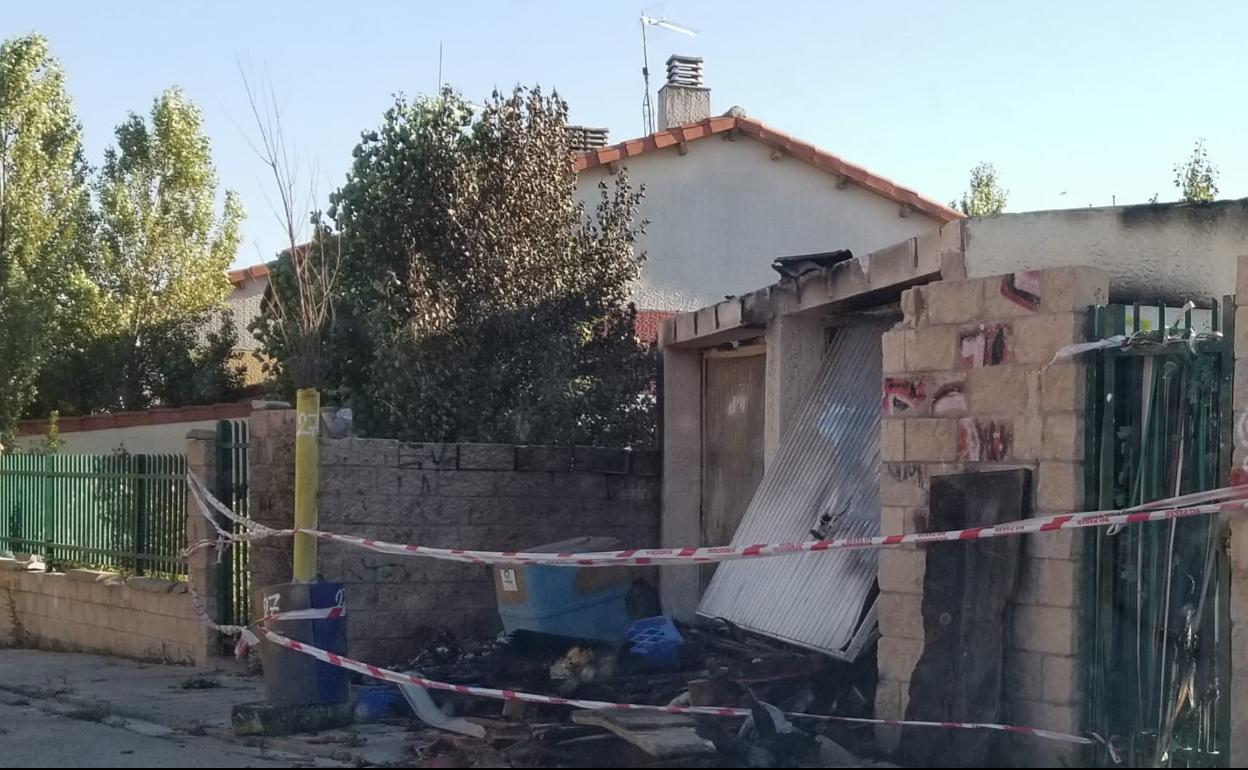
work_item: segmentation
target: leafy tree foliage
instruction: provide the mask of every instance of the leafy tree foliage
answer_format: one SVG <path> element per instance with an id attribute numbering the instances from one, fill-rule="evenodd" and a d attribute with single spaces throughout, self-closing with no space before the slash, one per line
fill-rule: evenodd
<path id="1" fill-rule="evenodd" d="M 1000 186 L 996 169 L 992 163 L 981 162 L 971 170 L 969 189 L 962 197 L 960 201 L 951 202 L 950 207 L 960 210 L 966 216 L 984 216 L 1002 213 L 1007 203 L 1008 191 Z"/>
<path id="2" fill-rule="evenodd" d="M 1174 185 L 1181 191 L 1183 202 L 1196 203 L 1205 203 L 1214 201 L 1218 193 L 1217 181 L 1219 174 L 1217 167 L 1209 160 L 1204 138 L 1200 138 L 1196 141 L 1192 154 L 1186 162 L 1174 165 Z"/>
<path id="3" fill-rule="evenodd" d="M 601 187 L 598 203 L 590 212 L 578 201 L 566 136 L 566 106 L 558 97 L 520 88 L 507 95 L 495 93 L 478 113 L 453 90 L 413 103 L 400 98 L 385 114 L 380 128 L 362 135 L 346 185 L 332 197 L 330 213 L 340 239 L 341 263 L 335 319 L 325 348 L 327 389 L 353 405 L 360 425 L 369 433 L 416 439 L 641 444 L 654 440 L 654 352 L 636 339 L 628 296 L 643 259 L 634 254 L 639 199 L 623 173 Z M 275 327 L 281 320 L 270 313 L 257 327 L 278 363 L 285 366 Z"/>
<path id="4" fill-rule="evenodd" d="M 0 43 L 0 444 L 4 444 L 33 395 L 40 370 L 50 353 L 81 327 L 83 320 L 76 311 L 92 292 L 84 268 L 90 262 L 91 215 L 86 165 L 81 147 L 81 130 L 65 87 L 65 77 L 59 63 L 52 57 L 46 40 L 36 34 Z"/>

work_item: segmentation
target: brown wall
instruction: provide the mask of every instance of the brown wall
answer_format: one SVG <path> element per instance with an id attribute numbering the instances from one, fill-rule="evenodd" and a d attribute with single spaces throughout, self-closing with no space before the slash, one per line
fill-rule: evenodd
<path id="1" fill-rule="evenodd" d="M 658 462 L 655 453 L 612 449 L 566 448 L 473 444 L 419 444 L 380 439 L 323 439 L 319 527 L 325 530 L 403 543 L 488 550 L 516 550 L 584 535 L 613 536 L 625 547 L 653 547 L 658 543 Z M 492 634 L 499 629 L 492 573 L 487 567 L 377 554 L 345 546 L 322 544 L 319 562 L 324 579 L 346 583 L 350 654 L 378 663 L 403 661 L 442 631 L 460 635 Z M 253 518 L 273 527 L 289 526 L 293 502 L 293 410 L 255 412 L 251 422 L 251 489 Z M 290 541 L 278 540 L 257 546 L 252 555 L 253 586 L 260 587 L 290 580 Z"/>

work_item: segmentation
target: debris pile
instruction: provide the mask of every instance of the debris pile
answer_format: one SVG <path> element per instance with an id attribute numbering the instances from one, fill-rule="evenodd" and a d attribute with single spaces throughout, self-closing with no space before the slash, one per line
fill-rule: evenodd
<path id="1" fill-rule="evenodd" d="M 741 631 L 724 620 L 699 629 L 677 625 L 666 618 L 652 618 L 630 628 L 632 641 L 621 646 L 522 631 L 491 640 L 457 642 L 448 638 L 431 645 L 400 669 L 454 684 L 519 689 L 562 697 L 638 704 L 711 706 L 750 709 L 750 718 L 720 718 L 652 712 L 574 711 L 565 707 L 483 700 L 449 693 L 428 693 L 439 709 L 432 722 L 453 721 L 461 728 L 436 727 L 416 719 L 412 761 L 426 767 L 718 767 L 849 767 L 876 766 L 871 727 L 830 723 L 794 724 L 783 715 L 794 712 L 870 717 L 874 700 L 875 655 L 864 655 L 852 665 L 816 653 L 802 652 Z"/>

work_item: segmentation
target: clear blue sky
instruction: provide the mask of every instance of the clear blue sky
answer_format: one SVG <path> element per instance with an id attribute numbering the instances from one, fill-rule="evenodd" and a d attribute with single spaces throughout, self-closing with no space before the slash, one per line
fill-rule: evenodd
<path id="1" fill-rule="evenodd" d="M 265 175 L 243 133 L 252 129 L 236 61 L 268 71 L 284 107 L 288 135 L 320 169 L 324 194 L 341 183 L 360 130 L 376 125 L 395 92 L 426 93 L 436 88 L 439 42 L 443 45 L 443 77 L 473 100 L 518 83 L 554 86 L 570 102 L 573 122 L 609 126 L 614 141 L 641 134 L 640 9 L 698 29 L 697 39 L 656 30 L 651 37 L 652 72 L 673 52 L 703 55 L 715 112 L 740 104 L 749 114 L 944 202 L 961 193 L 970 167 L 980 160 L 994 161 L 1010 193 L 1009 211 L 1069 207 L 1175 198 L 1171 169 L 1202 135 L 1221 173 L 1221 197 L 1248 197 L 1248 154 L 1241 149 L 1248 129 L 1248 61 L 1241 38 L 1248 27 L 1248 2 L 1113 2 L 729 2 L 725 0 L 668 0 L 664 2 L 385 2 L 323 3 L 316 0 L 86 3 L 45 0 L 6 4 L 0 19 L 0 38 L 37 30 L 47 36 L 66 68 L 92 163 L 98 164 L 113 128 L 130 110 L 145 111 L 162 88 L 179 84 L 203 107 L 222 183 L 239 190 L 249 215 L 239 265 L 265 260 L 284 243 L 265 196 Z"/>

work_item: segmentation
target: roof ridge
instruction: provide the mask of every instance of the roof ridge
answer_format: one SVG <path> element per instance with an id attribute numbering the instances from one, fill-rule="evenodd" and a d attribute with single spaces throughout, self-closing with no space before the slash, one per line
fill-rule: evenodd
<path id="1" fill-rule="evenodd" d="M 629 158 L 733 130 L 787 153 L 828 173 L 842 176 L 869 191 L 924 214 L 943 223 L 963 218 L 961 213 L 935 200 L 807 142 L 750 117 L 716 116 L 662 130 L 649 135 L 577 154 L 573 158 L 573 167 L 576 172 L 621 161 Z"/>

